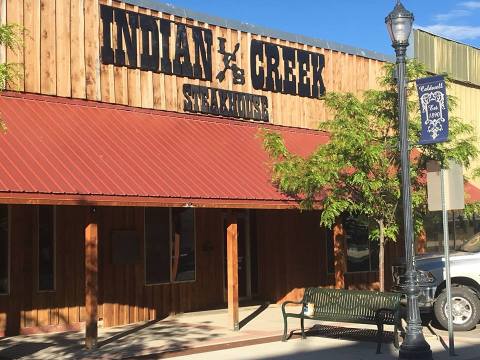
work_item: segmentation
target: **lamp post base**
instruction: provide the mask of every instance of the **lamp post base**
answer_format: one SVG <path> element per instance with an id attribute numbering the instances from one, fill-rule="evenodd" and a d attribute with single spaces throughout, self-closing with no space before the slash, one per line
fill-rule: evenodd
<path id="1" fill-rule="evenodd" d="M 428 343 L 423 339 L 419 339 L 419 341 L 414 341 L 409 344 L 402 343 L 399 350 L 399 359 L 412 359 L 429 360 L 433 360 L 432 352 Z"/>

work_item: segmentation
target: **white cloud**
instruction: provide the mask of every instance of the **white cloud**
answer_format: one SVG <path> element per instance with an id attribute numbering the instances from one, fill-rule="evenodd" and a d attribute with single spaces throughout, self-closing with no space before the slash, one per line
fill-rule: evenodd
<path id="1" fill-rule="evenodd" d="M 465 17 L 470 15 L 471 13 L 470 11 L 466 10 L 462 9 L 464 10 L 453 10 L 447 13 L 434 15 L 434 19 L 439 22 L 442 22 L 457 18 Z"/>
<path id="2" fill-rule="evenodd" d="M 451 39 L 456 40 L 469 40 L 480 39 L 480 26 L 459 26 L 439 24 L 428 26 L 419 26 L 417 27 L 426 31 Z"/>
<path id="3" fill-rule="evenodd" d="M 460 5 L 466 8 L 471 9 L 480 9 L 480 1 L 466 1 L 468 2 L 464 2 L 460 3 Z"/>

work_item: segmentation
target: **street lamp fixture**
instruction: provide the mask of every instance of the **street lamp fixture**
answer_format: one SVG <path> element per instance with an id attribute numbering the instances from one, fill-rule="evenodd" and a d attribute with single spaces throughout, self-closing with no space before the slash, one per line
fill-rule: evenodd
<path id="1" fill-rule="evenodd" d="M 423 335 L 420 314 L 418 304 L 418 297 L 419 291 L 414 261 L 413 244 L 413 231 L 412 210 L 410 188 L 410 174 L 408 142 L 408 119 L 406 85 L 406 50 L 409 44 L 409 39 L 414 18 L 413 14 L 405 9 L 399 0 L 398 0 L 395 7 L 385 20 L 396 56 L 399 114 L 400 153 L 402 184 L 402 201 L 404 213 L 405 252 L 406 258 L 406 271 L 404 275 L 405 292 L 407 296 L 407 324 L 406 335 L 399 352 L 399 359 L 432 359 L 432 352 Z"/>

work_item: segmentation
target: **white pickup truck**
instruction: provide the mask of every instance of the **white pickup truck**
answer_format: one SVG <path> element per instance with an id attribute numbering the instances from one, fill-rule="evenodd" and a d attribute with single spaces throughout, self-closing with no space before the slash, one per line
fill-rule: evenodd
<path id="1" fill-rule="evenodd" d="M 452 314 L 454 330 L 461 331 L 467 331 L 475 327 L 480 319 L 480 233 L 477 233 L 461 247 L 459 251 L 451 252 L 450 257 L 450 268 L 452 288 Z M 445 269 L 445 258 L 441 255 L 425 254 L 414 257 L 417 270 L 417 278 L 420 289 L 419 302 L 421 312 L 433 312 L 436 319 L 441 326 L 447 329 L 447 311 Z M 400 280 L 405 270 L 405 265 L 393 266 L 393 286 L 392 291 L 403 292 Z"/>

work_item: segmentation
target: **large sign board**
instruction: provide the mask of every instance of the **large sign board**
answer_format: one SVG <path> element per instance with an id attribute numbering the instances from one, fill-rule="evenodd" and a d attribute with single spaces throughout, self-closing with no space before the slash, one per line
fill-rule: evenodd
<path id="1" fill-rule="evenodd" d="M 325 64 L 325 56 L 319 53 L 253 39 L 248 43 L 249 49 L 242 49 L 240 42 L 229 42 L 223 37 L 215 37 L 211 29 L 180 23 L 166 19 L 100 4 L 100 18 L 102 23 L 101 58 L 102 64 L 137 69 L 203 81 L 223 83 L 229 72 L 232 84 L 243 85 L 247 83 L 256 90 L 316 99 L 324 95 L 326 90 L 322 74 Z M 186 81 L 183 85 L 183 111 L 226 116 L 268 122 L 269 118 L 269 105 L 267 96 L 205 86 Z M 236 62 L 242 51 L 249 53 L 249 79 L 245 75 L 245 70 Z M 222 65 L 217 72 L 212 65 L 214 56 L 219 58 L 215 60 Z M 213 52 L 214 42 L 216 46 L 217 52 Z"/>
<path id="2" fill-rule="evenodd" d="M 9 24 L 17 24 L 24 29 L 22 49 L 3 51 L 3 60 L 9 63 L 18 63 L 22 76 L 7 86 L 10 90 L 41 94 L 180 113 L 202 113 L 261 122 L 267 121 L 274 124 L 316 129 L 320 122 L 333 116 L 320 96 L 326 91 L 350 92 L 360 94 L 365 90 L 378 88 L 377 78 L 383 73 L 383 66 L 388 56 L 328 41 L 213 17 L 149 0 L 126 0 L 42 1 L 42 6 L 31 6 L 32 0 L 5 1 L 0 16 Z"/>

